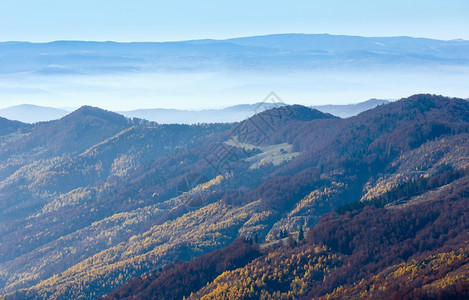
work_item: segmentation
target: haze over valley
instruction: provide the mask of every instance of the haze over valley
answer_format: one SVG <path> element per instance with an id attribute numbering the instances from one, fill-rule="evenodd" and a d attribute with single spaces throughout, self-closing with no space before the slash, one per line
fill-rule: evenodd
<path id="1" fill-rule="evenodd" d="M 221 108 L 245 103 L 252 104 L 263 100 L 269 92 L 275 91 L 284 102 L 310 106 L 330 104 L 351 104 L 373 98 L 384 99 L 398 99 L 412 94 L 425 92 L 466 98 L 468 94 L 469 68 L 469 42 L 464 40 L 446 41 L 405 37 L 372 38 L 368 37 L 304 34 L 282 34 L 221 40 L 203 40 L 151 43 L 131 43 L 64 41 L 46 43 L 0 42 L 0 92 L 2 108 L 26 103 L 35 105 L 57 107 L 91 105 L 114 111 L 124 111 L 149 108 L 188 109 L 206 109 Z"/>

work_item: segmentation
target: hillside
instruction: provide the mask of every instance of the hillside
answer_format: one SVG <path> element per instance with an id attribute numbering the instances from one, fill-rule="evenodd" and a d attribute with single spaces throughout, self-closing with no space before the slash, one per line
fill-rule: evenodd
<path id="1" fill-rule="evenodd" d="M 257 114 L 242 122 L 231 124 L 161 125 L 136 119 L 132 120 L 96 108 L 84 107 L 61 120 L 33 125 L 28 134 L 14 137 L 0 153 L 1 164 L 0 201 L 0 273 L 1 293 L 11 298 L 53 299 L 78 298 L 91 299 L 105 295 L 134 278 L 155 273 L 170 263 L 194 258 L 229 245 L 238 237 L 256 237 L 261 242 L 275 241 L 285 232 L 296 233 L 301 229 L 312 228 L 309 232 L 342 232 L 344 228 L 327 227 L 348 224 L 351 231 L 360 224 L 379 222 L 371 217 L 382 214 L 382 224 L 393 216 L 389 208 L 373 205 L 384 195 L 391 199 L 390 191 L 418 178 L 438 178 L 447 171 L 455 172 L 469 165 L 469 103 L 465 100 L 425 94 L 420 94 L 368 110 L 354 117 L 342 119 L 299 105 L 277 107 Z M 440 219 L 429 209 L 403 208 L 402 212 L 430 211 L 419 223 L 430 226 L 422 228 L 409 222 L 409 236 L 393 236 L 381 246 L 389 245 L 389 251 L 380 254 L 394 258 L 383 262 L 379 255 L 366 271 L 366 276 L 408 259 L 412 252 L 433 255 L 433 251 L 460 251 L 447 246 L 454 242 L 459 248 L 465 221 L 446 238 L 432 237 L 428 251 L 416 247 L 419 236 L 436 226 L 453 226 L 449 220 L 464 213 L 459 207 L 466 207 L 464 197 L 455 197 L 454 207 L 434 191 L 419 191 L 418 194 L 408 196 L 421 197 L 430 192 L 424 201 L 414 198 L 409 203 L 439 208 L 455 207 Z M 366 263 L 360 255 L 364 250 L 347 240 L 350 248 L 335 247 L 334 236 L 309 234 L 306 242 L 295 249 L 312 252 L 310 245 L 317 245 L 325 267 L 342 272 L 356 272 L 357 262 Z M 336 281 L 333 276 L 321 288 L 305 289 L 304 295 L 322 295 L 333 292 L 334 286 L 354 283 Z M 356 213 L 324 215 L 359 200 L 372 206 Z M 407 245 L 412 239 L 416 240 L 406 255 L 393 253 L 393 245 Z M 274 260 L 286 251 L 274 250 L 251 263 L 268 258 Z M 441 179 L 442 183 L 465 186 L 465 175 L 449 181 Z M 284 286 L 267 290 L 284 293 L 290 285 L 287 277 Z M 443 189 L 445 185 L 426 183 L 433 189 Z M 343 261 L 350 262 L 350 269 L 340 269 Z M 306 281 L 321 275 L 310 271 Z M 358 280 L 364 273 L 357 272 L 350 280 Z M 331 218 L 344 219 L 336 223 L 326 223 Z M 399 199 L 393 206 L 400 205 L 404 199 Z M 395 218 L 407 218 L 405 212 Z M 221 272 L 214 275 L 229 276 Z M 354 231 L 345 236 L 355 236 Z"/>
<path id="2" fill-rule="evenodd" d="M 307 239 L 298 243 L 291 238 L 287 245 L 264 249 L 262 254 L 252 261 L 245 260 L 243 266 L 236 269 L 227 268 L 213 273 L 213 280 L 207 274 L 198 286 L 191 285 L 201 279 L 187 278 L 188 265 L 192 274 L 198 274 L 203 266 L 195 259 L 183 265 L 171 266 L 153 275 L 140 279 L 134 279 L 103 299 L 129 299 L 133 297 L 149 299 L 180 299 L 184 296 L 190 299 L 268 299 L 272 298 L 295 299 L 417 299 L 466 299 L 469 294 L 469 247 L 468 239 L 469 219 L 467 215 L 469 184 L 468 170 L 461 173 L 462 179 L 450 180 L 445 185 L 451 184 L 458 187 L 435 196 L 429 195 L 430 201 L 400 208 L 396 213 L 396 208 L 376 208 L 369 206 L 340 215 L 335 212 L 324 215 L 318 225 L 309 231 Z M 184 280 L 187 289 L 179 294 L 167 294 L 161 298 L 162 292 L 180 280 Z M 215 254 L 209 254 L 197 259 L 207 259 Z M 229 251 L 230 246 L 221 251 Z M 433 176 L 430 180 L 440 179 Z"/>
<path id="3" fill-rule="evenodd" d="M 20 133 L 26 131 L 30 127 L 26 124 L 22 123 L 18 121 L 14 121 L 10 120 L 0 117 L 0 136 L 4 136 L 15 133 L 15 132 Z"/>

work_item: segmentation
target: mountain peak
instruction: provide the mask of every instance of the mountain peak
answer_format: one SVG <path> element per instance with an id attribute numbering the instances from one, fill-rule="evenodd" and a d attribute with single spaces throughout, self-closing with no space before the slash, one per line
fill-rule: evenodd
<path id="1" fill-rule="evenodd" d="M 395 102 L 394 109 L 415 109 L 422 113 L 427 112 L 431 112 L 442 115 L 446 111 L 450 110 L 453 117 L 466 115 L 469 110 L 469 104 L 464 99 L 447 97 L 441 95 L 429 94 L 416 94 L 409 97 L 400 99 L 400 100 Z"/>
<path id="2" fill-rule="evenodd" d="M 357 106 L 361 105 L 362 106 L 376 106 L 384 104 L 388 104 L 390 101 L 388 100 L 372 98 L 373 99 L 366 100 L 366 101 L 355 104 Z"/>
<path id="3" fill-rule="evenodd" d="M 49 149 L 57 153 L 67 152 L 71 153 L 84 151 L 95 144 L 116 134 L 122 130 L 130 126 L 128 119 L 121 115 L 95 107 L 88 106 L 84 106 L 58 120 L 44 123 L 40 123 L 35 126 L 28 140 L 28 146 L 33 148 L 49 143 L 51 139 L 54 143 L 49 145 Z"/>
<path id="4" fill-rule="evenodd" d="M 283 131 L 287 125 L 299 122 L 307 122 L 319 119 L 341 119 L 330 114 L 321 112 L 315 109 L 300 105 L 283 105 L 278 107 L 272 108 L 259 113 L 249 118 L 234 126 L 231 134 L 238 137 L 242 136 L 246 139 L 250 140 L 253 144 L 259 145 L 272 143 L 275 139 L 276 132 Z"/>
<path id="5" fill-rule="evenodd" d="M 275 117 L 282 121 L 282 123 L 285 123 L 293 121 L 309 121 L 317 119 L 339 118 L 330 114 L 322 112 L 316 109 L 300 105 L 294 104 L 296 105 L 285 105 L 277 107 L 272 108 L 259 113 L 253 116 L 252 118 L 270 118 Z"/>
<path id="6" fill-rule="evenodd" d="M 91 119 L 100 119 L 112 123 L 116 125 L 127 125 L 129 121 L 125 117 L 119 114 L 96 107 L 85 105 L 76 110 L 68 115 L 62 118 L 61 120 L 70 121 L 87 121 L 87 122 Z"/>

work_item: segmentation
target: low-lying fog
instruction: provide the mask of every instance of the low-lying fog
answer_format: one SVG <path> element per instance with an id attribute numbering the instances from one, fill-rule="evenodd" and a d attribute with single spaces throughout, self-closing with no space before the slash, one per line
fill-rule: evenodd
<path id="1" fill-rule="evenodd" d="M 435 68 L 382 70 L 378 69 L 362 71 L 358 70 L 314 70 L 297 72 L 280 70 L 269 72 L 234 72 L 230 71 L 208 72 L 133 72 L 98 74 L 57 74 L 47 75 L 19 73 L 0 75 L 0 108 L 25 103 L 56 107 L 77 107 L 86 104 L 113 110 L 129 110 L 141 108 L 167 108 L 190 109 L 217 108 L 244 103 L 253 103 L 261 101 L 273 90 L 285 103 L 310 105 L 354 103 L 372 98 L 389 99 L 396 99 L 418 93 L 432 93 L 465 98 L 469 97 L 469 67 L 442 67 Z"/>

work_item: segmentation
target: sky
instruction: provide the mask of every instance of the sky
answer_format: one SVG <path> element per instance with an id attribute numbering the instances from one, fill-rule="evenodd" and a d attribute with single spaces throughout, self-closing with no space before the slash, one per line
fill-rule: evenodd
<path id="1" fill-rule="evenodd" d="M 141 0 L 124 1 L 112 0 L 86 0 L 74 1 L 52 0 L 25 0 L 11 1 L 0 1 L 0 41 L 21 41 L 44 42 L 59 40 L 136 41 L 168 41 L 209 38 L 220 39 L 234 37 L 280 33 L 321 33 L 368 36 L 403 36 L 424 37 L 440 39 L 469 39 L 469 1 L 465 0 L 401 0 L 387 1 L 365 0 L 306 0 L 278 1 L 274 0 L 202 1 L 183 1 L 179 0 L 167 1 Z"/>
<path id="2" fill-rule="evenodd" d="M 264 0 L 212 1 L 96 0 L 65 1 L 61 0 L 0 0 L 0 42 L 11 41 L 48 42 L 59 40 L 109 41 L 126 42 L 153 41 L 176 41 L 198 39 L 217 39 L 281 33 L 326 33 L 335 35 L 384 36 L 405 36 L 430 38 L 446 40 L 461 39 L 469 40 L 469 0 L 400 0 L 388 1 L 366 0 L 292 0 L 288 1 Z M 235 78 L 229 74 L 182 74 L 178 77 L 166 74 L 154 74 L 150 76 L 139 74 L 128 77 L 56 77 L 34 76 L 26 74 L 0 75 L 0 108 L 26 103 L 45 106 L 64 107 L 78 107 L 82 105 L 92 105 L 114 110 L 126 110 L 142 108 L 185 108 L 196 109 L 222 107 L 243 103 L 254 103 L 260 101 L 273 90 L 289 104 L 297 103 L 309 105 L 354 103 L 372 98 L 394 99 L 407 96 L 417 92 L 431 92 L 460 97 L 469 97 L 466 83 L 469 78 L 469 69 L 459 75 L 451 71 L 447 72 L 444 79 L 440 70 L 432 73 L 409 74 L 412 78 L 389 73 L 386 77 L 373 74 L 351 74 L 347 77 L 335 74 L 325 77 L 321 74 L 308 74 L 298 78 L 291 76 L 241 76 Z"/>

